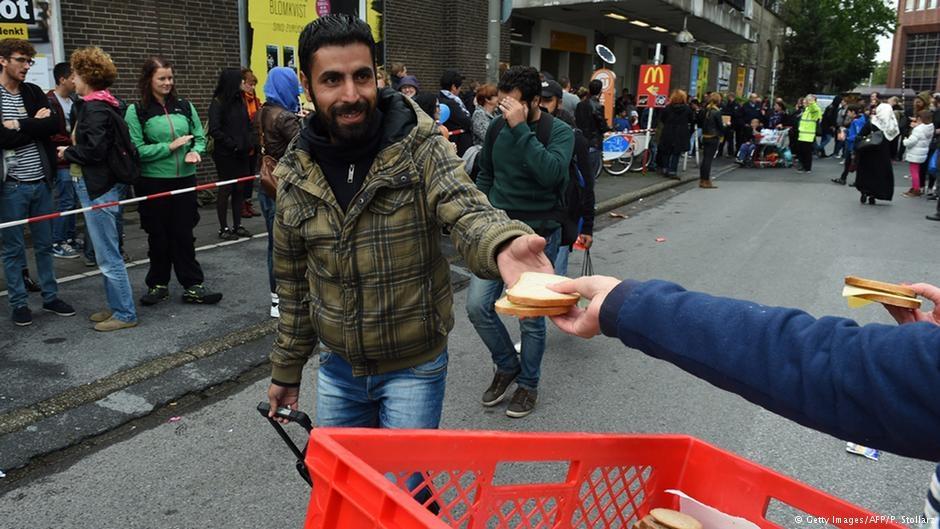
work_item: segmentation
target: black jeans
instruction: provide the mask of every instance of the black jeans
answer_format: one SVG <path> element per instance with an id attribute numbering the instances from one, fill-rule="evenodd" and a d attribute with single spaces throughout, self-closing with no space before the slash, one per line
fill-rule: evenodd
<path id="1" fill-rule="evenodd" d="M 230 198 L 232 211 L 232 228 L 235 229 L 241 226 L 241 215 L 244 199 L 243 188 L 241 184 L 234 184 L 220 187 L 217 188 L 217 214 L 220 228 L 224 228 L 228 226 L 227 221 L 227 209 Z"/>
<path id="2" fill-rule="evenodd" d="M 719 146 L 719 138 L 715 138 L 702 139 L 703 150 L 704 148 L 702 162 L 700 166 L 700 180 L 710 180 L 711 165 Z"/>
<path id="3" fill-rule="evenodd" d="M 158 285 L 168 285 L 172 268 L 181 284 L 185 289 L 204 282 L 204 276 L 201 267 L 196 260 L 193 229 L 199 223 L 199 217 L 196 193 L 191 192 L 139 203 L 139 210 L 142 227 L 148 235 L 150 266 L 146 279 L 147 286 L 151 288 Z M 141 177 L 135 185 L 136 196 L 141 196 L 195 186 L 196 181 L 194 176 L 181 178 L 159 178 Z"/>
<path id="4" fill-rule="evenodd" d="M 801 164 L 803 171 L 812 171 L 812 166 L 814 150 L 814 144 L 811 140 L 810 142 L 798 141 L 797 144 L 797 155 Z"/>
<path id="5" fill-rule="evenodd" d="M 736 157 L 737 153 L 737 149 L 735 147 L 735 134 L 734 127 L 729 126 L 725 129 L 723 137 L 721 143 L 718 148 L 718 152 L 720 153 L 726 145 L 727 147 L 727 155 L 730 157 Z"/>

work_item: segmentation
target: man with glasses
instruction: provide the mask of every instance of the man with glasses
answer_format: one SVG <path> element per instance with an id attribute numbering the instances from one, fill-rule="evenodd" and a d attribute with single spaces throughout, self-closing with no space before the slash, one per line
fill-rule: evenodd
<path id="1" fill-rule="evenodd" d="M 52 188 L 56 157 L 50 137 L 58 132 L 58 122 L 52 116 L 47 97 L 39 87 L 25 81 L 36 51 L 28 41 L 20 39 L 2 39 L 0 43 L 0 117 L 2 123 L 0 130 L 0 177 L 2 181 L 2 193 L 0 197 L 0 222 L 4 222 L 48 214 L 53 211 Z M 3 252 L 2 257 L 14 325 L 27 326 L 33 322 L 22 274 L 27 261 L 23 226 L 2 229 Z M 58 298 L 52 255 L 52 227 L 50 222 L 38 222 L 30 226 L 43 300 L 42 310 L 62 316 L 72 316 L 76 313 L 71 306 Z"/>

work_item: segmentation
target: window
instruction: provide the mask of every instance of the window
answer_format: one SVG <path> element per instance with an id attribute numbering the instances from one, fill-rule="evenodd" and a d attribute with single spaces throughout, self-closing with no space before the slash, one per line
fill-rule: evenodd
<path id="1" fill-rule="evenodd" d="M 905 9 L 905 11 L 912 11 L 914 10 L 915 0 L 906 0 Z"/>
<path id="2" fill-rule="evenodd" d="M 935 9 L 937 6 L 937 0 L 929 0 L 928 7 L 930 9 Z"/>
<path id="3" fill-rule="evenodd" d="M 920 10 L 924 10 L 926 7 L 926 0 L 918 0 L 918 5 L 917 9 Z"/>
<path id="4" fill-rule="evenodd" d="M 903 74 L 903 87 L 919 92 L 927 90 L 932 91 L 936 89 L 940 67 L 940 32 L 933 33 L 921 33 L 909 35 L 907 44 Z"/>

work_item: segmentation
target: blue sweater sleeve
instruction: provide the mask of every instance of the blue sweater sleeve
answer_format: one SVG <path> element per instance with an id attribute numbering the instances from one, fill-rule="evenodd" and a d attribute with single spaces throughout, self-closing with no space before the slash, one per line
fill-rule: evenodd
<path id="1" fill-rule="evenodd" d="M 940 386 L 940 327 L 925 322 L 895 326 L 879 324 L 860 326 L 852 320 L 835 317 L 816 318 L 804 312 L 686 291 L 678 285 L 662 281 L 624 282 L 607 296 L 601 310 L 601 328 L 605 335 L 619 338 L 625 345 L 669 362 L 694 375 L 784 417 L 836 437 L 910 457 L 940 461 L 940 400 L 935 393 Z"/>

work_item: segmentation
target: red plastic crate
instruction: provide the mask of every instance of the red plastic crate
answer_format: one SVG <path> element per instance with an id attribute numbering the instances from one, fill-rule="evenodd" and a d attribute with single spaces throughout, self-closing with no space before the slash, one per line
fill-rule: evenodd
<path id="1" fill-rule="evenodd" d="M 450 528 L 471 529 L 590 529 L 629 528 L 655 506 L 678 509 L 678 498 L 663 491 L 675 488 L 723 512 L 748 519 L 763 528 L 783 527 L 764 518 L 772 499 L 793 508 L 793 513 L 829 518 L 831 527 L 904 527 L 816 489 L 689 436 L 526 433 L 463 431 L 348 429 L 314 429 L 305 460 L 314 482 L 305 523 L 305 529 L 377 529 Z M 506 475 L 512 476 L 513 466 L 553 465 L 564 470 L 554 482 L 504 484 Z M 436 516 L 407 492 L 405 481 L 417 471 L 434 495 L 424 503 L 441 507 Z"/>

